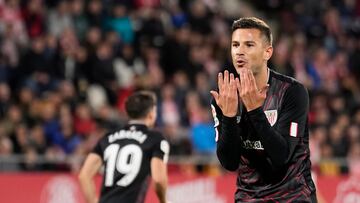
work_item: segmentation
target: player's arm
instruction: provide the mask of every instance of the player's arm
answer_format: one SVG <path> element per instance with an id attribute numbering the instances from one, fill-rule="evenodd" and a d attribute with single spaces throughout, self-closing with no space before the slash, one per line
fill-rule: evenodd
<path id="1" fill-rule="evenodd" d="M 168 180 L 167 169 L 167 164 L 169 156 L 170 150 L 170 146 L 168 142 L 164 139 L 162 139 L 156 146 L 151 159 L 151 175 L 154 182 L 155 190 L 155 191 L 160 203 L 167 203 L 166 196 L 167 184 Z"/>
<path id="2" fill-rule="evenodd" d="M 160 202 L 161 203 L 166 203 L 166 192 L 168 179 L 167 176 L 167 167 L 165 162 L 161 159 L 157 157 L 153 157 L 151 160 L 151 172 L 152 178 L 154 182 L 155 190 L 157 196 Z"/>
<path id="3" fill-rule="evenodd" d="M 98 202 L 98 198 L 97 198 L 95 186 L 93 178 L 96 175 L 100 168 L 102 164 L 102 160 L 100 156 L 98 154 L 94 153 L 90 153 L 87 157 L 82 167 L 78 176 L 78 177 L 82 191 L 88 203 L 96 203 Z"/>
<path id="4" fill-rule="evenodd" d="M 218 75 L 218 91 L 210 91 L 215 101 L 212 106 L 217 106 L 216 111 L 218 116 L 214 116 L 215 121 L 216 132 L 217 142 L 217 155 L 219 160 L 223 167 L 229 170 L 233 171 L 237 169 L 239 165 L 240 160 L 239 156 L 240 152 L 240 148 L 239 141 L 240 138 L 238 126 L 236 123 L 236 117 L 238 110 L 239 98 L 238 96 L 236 83 L 234 74 L 229 74 L 229 71 L 225 70 L 224 74 L 220 73 Z M 216 123 L 219 122 L 219 125 Z"/>
<path id="5" fill-rule="evenodd" d="M 282 168 L 289 160 L 293 154 L 298 143 L 299 137 L 303 137 L 305 130 L 307 119 L 309 100 L 308 94 L 305 88 L 300 84 L 294 84 L 287 89 L 283 99 L 283 103 L 280 111 L 279 118 L 276 125 L 272 127 L 269 123 L 261 107 L 249 112 L 248 111 L 249 117 L 261 141 L 274 169 Z"/>
<path id="6" fill-rule="evenodd" d="M 236 121 L 236 117 L 229 117 L 223 116 L 221 110 L 217 106 L 215 102 L 212 102 L 211 109 L 212 107 L 212 112 L 214 119 L 215 135 L 215 139 L 217 143 L 217 148 L 216 153 L 219 160 L 222 166 L 227 170 L 234 171 L 238 168 L 240 161 L 241 146 L 240 139 L 241 130 L 238 126 Z"/>

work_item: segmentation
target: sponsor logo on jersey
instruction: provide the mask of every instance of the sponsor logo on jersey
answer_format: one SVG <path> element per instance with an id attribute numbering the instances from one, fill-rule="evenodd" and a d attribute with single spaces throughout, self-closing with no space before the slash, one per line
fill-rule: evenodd
<path id="1" fill-rule="evenodd" d="M 255 141 L 251 140 L 243 140 L 243 147 L 246 149 L 264 150 L 264 147 L 263 147 L 261 142 L 258 140 Z"/>
<path id="2" fill-rule="evenodd" d="M 264 111 L 265 114 L 268 120 L 268 121 L 272 127 L 275 123 L 276 123 L 278 115 L 277 110 L 268 110 Z"/>

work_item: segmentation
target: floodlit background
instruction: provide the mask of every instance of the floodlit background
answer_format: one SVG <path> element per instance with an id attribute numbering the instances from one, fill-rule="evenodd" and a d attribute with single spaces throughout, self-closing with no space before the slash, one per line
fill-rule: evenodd
<path id="1" fill-rule="evenodd" d="M 308 88 L 310 96 L 310 146 L 314 177 L 317 182 L 320 202 L 360 202 L 360 169 L 358 161 L 360 154 L 360 2 L 356 0 L 243 0 L 12 0 L 0 0 L 0 202 L 83 202 L 75 177 L 84 159 L 101 136 L 108 131 L 119 128 L 125 124 L 124 99 L 133 91 L 139 89 L 150 89 L 157 92 L 159 105 L 157 126 L 171 143 L 169 199 L 175 202 L 197 203 L 204 202 L 233 202 L 236 174 L 227 173 L 220 167 L 215 155 L 214 130 L 210 107 L 210 90 L 216 88 L 216 74 L 226 68 L 232 69 L 229 51 L 231 34 L 230 27 L 234 19 L 245 16 L 256 16 L 262 18 L 271 26 L 274 36 L 274 55 L 269 63 L 269 67 L 299 80 Z M 151 191 L 146 202 L 156 202 Z"/>

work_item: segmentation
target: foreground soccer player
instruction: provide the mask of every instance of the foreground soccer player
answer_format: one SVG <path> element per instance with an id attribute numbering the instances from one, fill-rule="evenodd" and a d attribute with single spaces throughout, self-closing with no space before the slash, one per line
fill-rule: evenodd
<path id="1" fill-rule="evenodd" d="M 154 126 L 156 118 L 156 99 L 154 93 L 142 91 L 135 93 L 129 97 L 125 105 L 126 110 L 130 119 L 129 124 L 121 130 L 108 134 L 102 138 L 91 153 L 87 157 L 79 175 L 80 184 L 87 201 L 90 203 L 100 202 L 101 203 L 117 203 L 121 202 L 132 203 L 140 203 L 144 201 L 149 182 L 149 174 L 154 179 L 156 193 L 161 203 L 166 203 L 167 173 L 167 167 L 166 165 L 169 154 L 169 144 L 160 133 L 148 129 Z M 97 198 L 93 178 L 99 170 L 103 163 L 105 165 L 105 169 L 103 177 L 103 182 L 100 199 Z"/>
<path id="2" fill-rule="evenodd" d="M 237 185 L 235 196 L 235 202 L 317 202 L 316 191 L 311 175 L 311 165 L 310 160 L 308 122 L 307 118 L 309 102 L 307 91 L 304 86 L 294 79 L 280 74 L 267 68 L 267 62 L 272 55 L 272 36 L 269 26 L 263 21 L 257 18 L 241 18 L 233 23 L 232 30 L 231 52 L 233 64 L 240 78 L 227 71 L 218 74 L 218 91 L 211 91 L 213 98 L 212 107 L 215 123 L 217 147 L 217 156 L 224 168 L 238 172 Z"/>

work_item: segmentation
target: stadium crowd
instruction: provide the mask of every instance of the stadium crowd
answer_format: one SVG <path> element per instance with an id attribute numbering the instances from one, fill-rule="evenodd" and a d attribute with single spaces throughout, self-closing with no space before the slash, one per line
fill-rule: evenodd
<path id="1" fill-rule="evenodd" d="M 243 16 L 258 16 L 267 20 L 274 33 L 274 54 L 268 67 L 293 77 L 305 84 L 309 91 L 311 104 L 309 116 L 310 130 L 310 145 L 314 170 L 324 174 L 347 173 L 346 161 L 360 156 L 360 2 L 355 0 L 325 0 L 321 1 L 305 0 L 296 1 L 286 0 L 227 1 L 205 0 L 0 0 L 0 154 L 3 160 L 14 155 L 24 155 L 25 160 L 20 164 L 14 163 L 0 166 L 0 170 L 78 170 L 79 164 L 64 165 L 51 163 L 55 160 L 70 158 L 70 162 L 79 163 L 74 157 L 83 157 L 92 149 L 97 140 L 107 132 L 123 125 L 126 121 L 124 110 L 124 99 L 133 91 L 139 89 L 151 89 L 157 93 L 159 106 L 157 126 L 171 142 L 171 155 L 214 154 L 215 148 L 213 122 L 210 109 L 210 90 L 216 88 L 216 76 L 219 71 L 232 67 L 229 50 L 230 46 L 230 27 L 233 20 Z M 39 157 L 45 158 L 46 162 L 39 161 Z"/>

